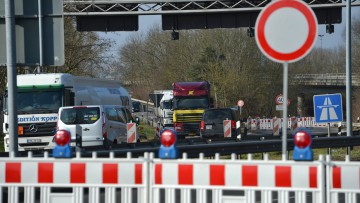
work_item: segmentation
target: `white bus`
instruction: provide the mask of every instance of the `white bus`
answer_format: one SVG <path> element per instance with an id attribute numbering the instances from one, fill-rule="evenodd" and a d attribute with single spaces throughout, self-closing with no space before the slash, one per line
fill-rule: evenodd
<path id="1" fill-rule="evenodd" d="M 56 128 L 58 117 L 58 111 L 60 107 L 65 106 L 98 105 L 120 105 L 125 106 L 131 111 L 132 105 L 130 95 L 120 82 L 111 80 L 106 80 L 76 76 L 70 74 L 60 73 L 52 73 L 48 74 L 26 74 L 17 76 L 17 85 L 18 91 L 17 96 L 18 110 L 18 147 L 19 151 L 29 150 L 50 149 L 54 148 L 53 138 Z M 5 151 L 9 151 L 9 128 L 8 111 L 7 107 L 8 101 L 7 92 L 5 92 L 3 100 L 4 102 L 3 108 L 4 116 L 3 131 L 5 135 L 4 140 L 4 145 Z"/>

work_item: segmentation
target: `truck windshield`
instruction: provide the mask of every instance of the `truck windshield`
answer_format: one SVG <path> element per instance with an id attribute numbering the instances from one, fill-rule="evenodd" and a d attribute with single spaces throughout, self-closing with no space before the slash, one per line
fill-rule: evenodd
<path id="1" fill-rule="evenodd" d="M 57 113 L 60 106 L 61 108 L 62 104 L 62 95 L 63 97 L 62 91 L 58 90 L 54 91 L 34 91 L 18 92 L 17 97 L 17 103 L 18 101 L 17 109 L 19 114 L 32 113 Z M 7 112 L 8 110 L 8 97 L 6 94 L 5 99 L 5 106 L 4 111 Z"/>
<path id="2" fill-rule="evenodd" d="M 163 104 L 163 108 L 166 109 L 171 109 L 172 107 L 171 102 L 169 101 L 164 101 Z"/>
<path id="3" fill-rule="evenodd" d="M 200 109 L 208 108 L 209 106 L 209 101 L 208 97 L 178 97 L 173 99 L 173 105 L 174 109 L 197 109 L 202 108 Z"/>

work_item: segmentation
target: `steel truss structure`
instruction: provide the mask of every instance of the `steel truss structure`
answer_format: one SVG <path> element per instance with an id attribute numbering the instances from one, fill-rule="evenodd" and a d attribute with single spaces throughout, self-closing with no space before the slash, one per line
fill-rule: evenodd
<path id="1" fill-rule="evenodd" d="M 195 0 L 197 1 L 182 0 L 116 0 L 63 0 L 64 10 L 64 15 L 76 16 L 87 15 L 100 15 L 104 16 L 119 15 L 150 15 L 173 14 L 190 14 L 199 13 L 244 12 L 258 11 L 268 4 L 272 0 L 228 0 L 224 1 L 214 0 Z M 305 0 L 306 3 L 313 8 L 325 8 L 346 7 L 346 1 L 338 0 Z M 360 6 L 360 0 L 352 1 L 352 6 Z"/>

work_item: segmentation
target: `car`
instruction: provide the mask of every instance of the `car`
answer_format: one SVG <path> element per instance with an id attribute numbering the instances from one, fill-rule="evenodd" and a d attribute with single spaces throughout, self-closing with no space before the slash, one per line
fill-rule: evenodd
<path id="1" fill-rule="evenodd" d="M 76 135 L 81 135 L 82 146 L 93 146 L 102 145 L 109 149 L 114 144 L 125 142 L 127 142 L 127 123 L 136 122 L 132 116 L 130 110 L 124 106 L 116 105 L 91 105 L 87 106 L 73 106 L 61 107 L 59 110 L 59 117 L 57 130 L 66 130 L 70 132 L 72 142 L 76 141 Z M 139 136 L 137 135 L 136 141 L 139 141 Z"/>
<path id="2" fill-rule="evenodd" d="M 212 108 L 210 109 L 206 109 L 203 114 L 202 116 L 202 120 L 200 124 L 200 137 L 207 139 L 212 138 L 224 138 L 224 128 L 223 124 L 224 120 L 230 120 L 231 122 L 231 137 L 237 139 L 241 139 L 240 125 L 239 112 L 236 110 L 232 108 Z"/>

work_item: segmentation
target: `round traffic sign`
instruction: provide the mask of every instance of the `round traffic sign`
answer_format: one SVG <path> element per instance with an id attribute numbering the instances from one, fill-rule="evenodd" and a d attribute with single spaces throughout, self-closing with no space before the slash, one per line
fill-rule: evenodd
<path id="1" fill-rule="evenodd" d="M 244 105 L 244 101 L 243 100 L 239 100 L 237 103 L 237 104 L 239 107 L 243 107 Z"/>
<path id="2" fill-rule="evenodd" d="M 310 7 L 302 1 L 298 0 L 277 0 L 270 3 L 261 11 L 257 19 L 255 27 L 255 35 L 256 41 L 262 53 L 272 60 L 278 62 L 294 62 L 299 60 L 304 57 L 310 52 L 314 45 L 317 37 L 317 29 L 318 25 L 316 16 Z"/>
<path id="3" fill-rule="evenodd" d="M 284 102 L 284 98 L 282 94 L 280 94 L 276 96 L 275 101 L 277 105 L 282 105 Z M 289 107 L 290 103 L 290 99 L 287 100 L 287 104 Z"/>

